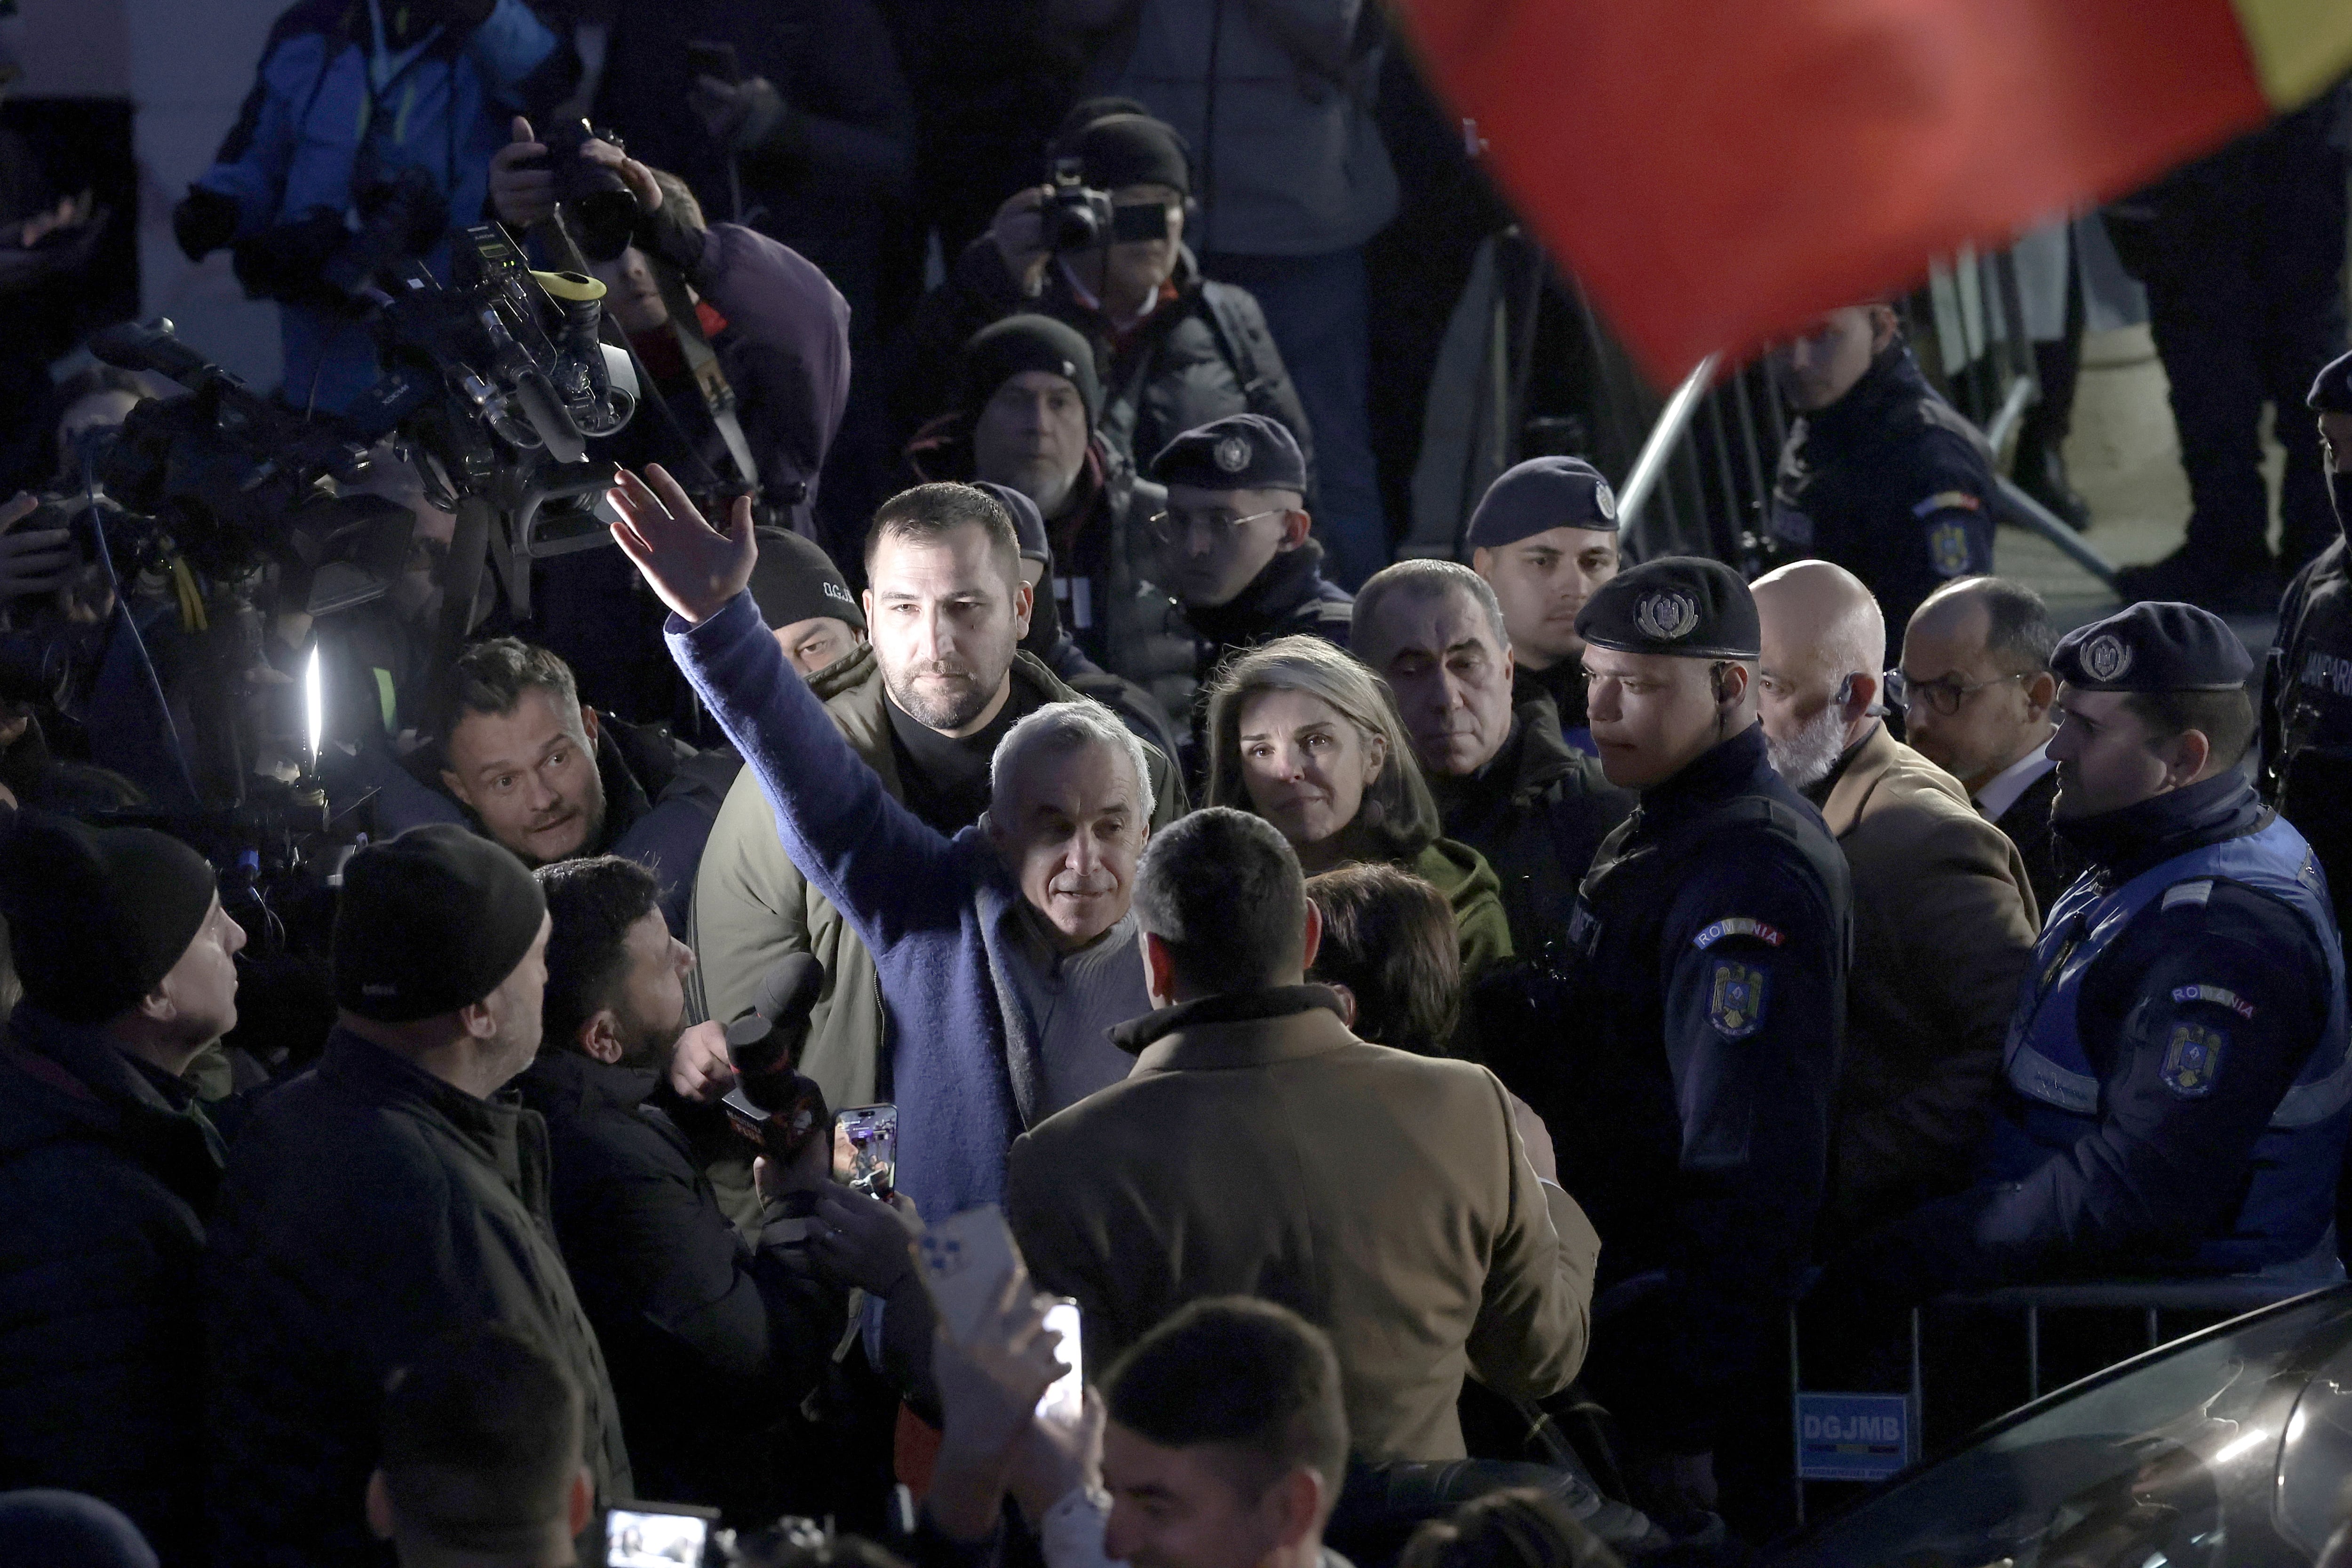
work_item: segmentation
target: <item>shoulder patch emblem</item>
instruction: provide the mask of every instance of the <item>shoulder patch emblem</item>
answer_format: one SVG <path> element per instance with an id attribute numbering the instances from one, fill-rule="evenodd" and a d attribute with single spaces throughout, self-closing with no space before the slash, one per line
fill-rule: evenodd
<path id="1" fill-rule="evenodd" d="M 1918 503 L 1912 509 L 1915 516 L 1924 520 L 1938 511 L 1954 510 L 1979 511 L 1982 506 L 1981 499 L 1970 491 L 1955 489 L 1937 493 Z"/>
<path id="2" fill-rule="evenodd" d="M 2227 1045 L 2227 1037 L 2221 1031 L 2193 1023 L 2177 1022 L 2173 1026 L 2159 1069 L 2159 1079 L 2166 1089 L 2181 1099 L 2202 1099 L 2211 1094 Z"/>
<path id="3" fill-rule="evenodd" d="M 1927 542 L 1931 565 L 1937 575 L 1948 578 L 1957 577 L 1967 572 L 1969 563 L 1969 540 L 1967 528 L 1958 521 L 1947 521 L 1937 524 L 1929 530 Z"/>
<path id="4" fill-rule="evenodd" d="M 1763 969 L 1726 959 L 1717 961 L 1712 967 L 1707 1021 L 1724 1038 L 1735 1040 L 1751 1037 L 1761 1027 L 1769 978 Z"/>
<path id="5" fill-rule="evenodd" d="M 2240 1017 L 2251 1020 L 2255 1015 L 2254 1005 L 2226 988 L 2208 984 L 2200 983 L 2176 987 L 2170 993 L 2170 999 L 2176 1003 L 2200 1002 L 2220 1005 L 2236 1013 Z"/>
<path id="6" fill-rule="evenodd" d="M 1704 951 L 1721 940 L 1736 937 L 1747 937 L 1760 941 L 1775 948 L 1784 945 L 1785 938 L 1781 931 L 1770 924 L 1747 917 L 1727 917 L 1705 927 L 1694 937 L 1694 947 Z"/>
<path id="7" fill-rule="evenodd" d="M 1661 641 L 1677 641 L 1696 628 L 1699 618 L 1698 606 L 1691 595 L 1675 590 L 1660 590 L 1642 597 L 1636 607 L 1635 619 L 1638 629 L 1646 637 Z"/>

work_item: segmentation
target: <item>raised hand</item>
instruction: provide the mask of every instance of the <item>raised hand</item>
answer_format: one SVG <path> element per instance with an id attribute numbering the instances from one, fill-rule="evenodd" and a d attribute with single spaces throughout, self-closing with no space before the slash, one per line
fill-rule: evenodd
<path id="1" fill-rule="evenodd" d="M 659 465 L 648 465 L 642 479 L 624 469 L 607 496 L 621 520 L 611 527 L 615 539 L 664 603 L 688 622 L 699 625 L 725 607 L 748 584 L 757 554 L 750 496 L 735 498 L 724 534 L 711 528 L 677 481 Z"/>

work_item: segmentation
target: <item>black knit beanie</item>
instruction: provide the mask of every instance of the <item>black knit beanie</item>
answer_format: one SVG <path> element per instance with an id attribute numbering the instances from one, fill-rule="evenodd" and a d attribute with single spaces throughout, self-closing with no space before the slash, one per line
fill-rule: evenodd
<path id="1" fill-rule="evenodd" d="M 764 623 L 772 629 L 821 616 L 832 616 L 862 632 L 867 628 L 861 605 L 830 557 L 816 542 L 788 530 L 762 526 L 755 531 L 759 552 L 748 584 Z"/>
<path id="2" fill-rule="evenodd" d="M 338 1005 L 360 1016 L 388 1023 L 407 1022 L 453 1012 L 489 995 L 516 970 L 536 939 L 547 910 L 541 886 L 520 860 L 503 847 L 452 823 L 416 826 L 384 843 L 364 847 L 347 862 L 331 948 Z"/>
<path id="3" fill-rule="evenodd" d="M 217 886 L 214 869 L 193 847 L 165 834 L 139 827 L 97 828 L 46 812 L 22 812 L 0 852 L 0 908 L 7 915 L 13 960 L 27 1000 L 61 1018 L 78 1022 L 100 1022 L 137 1005 L 179 962 L 209 915 Z"/>
<path id="4" fill-rule="evenodd" d="M 1045 316 L 1024 314 L 1005 318 L 977 332 L 966 344 L 963 356 L 961 407 L 974 416 L 1003 384 L 1017 374 L 1034 370 L 1060 376 L 1073 383 L 1086 406 L 1089 431 L 1093 428 L 1101 410 L 1102 395 L 1091 346 L 1073 327 Z"/>

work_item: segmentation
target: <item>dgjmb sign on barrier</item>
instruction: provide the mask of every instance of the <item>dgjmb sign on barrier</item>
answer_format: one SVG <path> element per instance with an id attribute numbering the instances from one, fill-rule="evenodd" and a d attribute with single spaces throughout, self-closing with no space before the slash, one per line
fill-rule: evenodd
<path id="1" fill-rule="evenodd" d="M 1873 1482 L 1887 1479 L 1905 1468 L 1912 1456 L 1910 1403 L 1907 1395 L 1800 1393 L 1794 1397 L 1799 1479 Z"/>

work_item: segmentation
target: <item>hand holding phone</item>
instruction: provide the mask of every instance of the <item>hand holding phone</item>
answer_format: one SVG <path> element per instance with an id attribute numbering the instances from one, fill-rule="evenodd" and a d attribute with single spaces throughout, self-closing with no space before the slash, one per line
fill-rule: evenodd
<path id="1" fill-rule="evenodd" d="M 898 1109 L 887 1103 L 843 1110 L 835 1119 L 833 1131 L 832 1180 L 870 1196 L 887 1199 L 894 1190 Z"/>
<path id="2" fill-rule="evenodd" d="M 705 1561 L 710 1536 L 719 1516 L 716 1510 L 688 1505 L 630 1501 L 614 1503 L 606 1515 L 606 1568 L 699 1568 Z"/>

